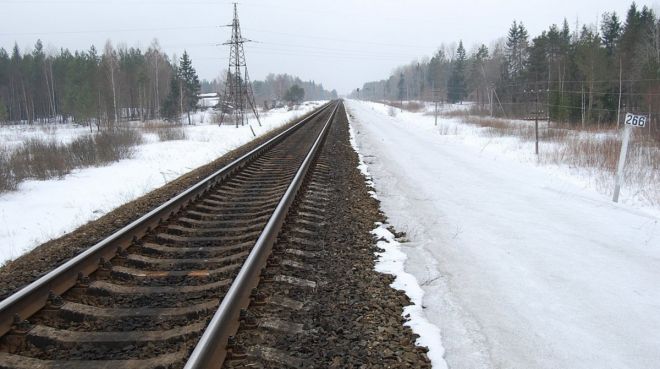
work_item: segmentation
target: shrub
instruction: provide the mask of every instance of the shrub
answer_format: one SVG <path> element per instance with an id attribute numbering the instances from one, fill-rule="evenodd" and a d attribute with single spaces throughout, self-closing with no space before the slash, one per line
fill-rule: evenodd
<path id="1" fill-rule="evenodd" d="M 161 141 L 184 140 L 187 138 L 186 133 L 184 129 L 180 127 L 169 127 L 171 128 L 166 128 L 158 130 L 157 134 L 160 140 Z"/>
<path id="2" fill-rule="evenodd" d="M 84 136 L 76 139 L 69 144 L 69 152 L 73 157 L 76 163 L 76 166 L 81 167 L 92 166 L 97 163 L 97 149 L 96 151 L 94 136 Z"/>
<path id="3" fill-rule="evenodd" d="M 160 141 L 183 140 L 187 138 L 186 134 L 185 129 L 178 125 L 173 125 L 169 123 L 161 122 L 147 122 L 144 126 L 145 131 L 149 133 L 153 133 L 157 135 Z M 212 120 L 216 120 L 215 111 L 213 116 L 212 114 Z"/>
<path id="4" fill-rule="evenodd" d="M 397 113 L 397 109 L 395 108 L 396 107 L 390 106 L 388 108 L 388 115 L 392 117 L 396 117 Z"/>
<path id="5" fill-rule="evenodd" d="M 134 153 L 134 148 L 142 142 L 142 136 L 139 131 L 127 129 L 115 129 L 77 138 L 67 145 L 52 140 L 48 141 L 36 139 L 28 140 L 10 154 L 7 150 L 0 151 L 0 192 L 15 190 L 18 183 L 27 179 L 44 180 L 54 178 L 60 178 L 77 168 L 102 165 L 131 157 Z"/>
<path id="6" fill-rule="evenodd" d="M 5 148 L 0 148 L 0 193 L 2 192 L 11 191 L 16 189 L 18 183 L 14 174 L 11 169 L 10 156 L 8 152 Z"/>
<path id="7" fill-rule="evenodd" d="M 43 180 L 56 177 L 60 178 L 68 173 L 74 168 L 74 164 L 65 145 L 60 144 L 55 141 L 45 141 L 37 139 L 30 139 L 25 142 L 12 154 L 11 161 L 13 169 L 19 181 L 29 178 L 33 178 L 39 180 Z"/>
<path id="8" fill-rule="evenodd" d="M 412 112 L 418 112 L 424 110 L 425 106 L 424 104 L 419 102 L 413 101 L 404 101 L 403 103 L 399 101 L 380 101 L 381 103 L 394 107 Z"/>
<path id="9" fill-rule="evenodd" d="M 125 129 L 118 129 L 120 130 L 104 131 L 96 134 L 94 137 L 95 146 L 97 151 L 97 159 L 95 165 L 108 163 L 124 159 L 129 158 L 134 154 L 134 147 L 142 143 L 142 137 L 141 133 L 135 130 Z"/>

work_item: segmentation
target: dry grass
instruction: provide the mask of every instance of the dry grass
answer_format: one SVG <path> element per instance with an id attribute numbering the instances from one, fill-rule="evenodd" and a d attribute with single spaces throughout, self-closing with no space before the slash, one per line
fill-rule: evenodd
<path id="1" fill-rule="evenodd" d="M 564 163 L 576 167 L 583 167 L 597 169 L 614 174 L 617 168 L 621 146 L 621 138 L 613 136 L 598 139 L 582 136 L 571 136 L 564 141 L 557 148 L 544 155 L 544 160 L 556 164 Z M 634 135 L 630 142 L 626 161 L 629 167 L 637 166 L 642 178 L 647 176 L 641 172 L 650 173 L 660 170 L 660 149 L 650 141 Z"/>
<path id="2" fill-rule="evenodd" d="M 448 118 L 452 118 L 475 117 L 473 118 L 482 117 L 490 117 L 490 113 L 488 109 L 482 109 L 476 105 L 472 105 L 465 109 L 458 109 L 445 111 L 441 105 L 439 108 L 440 112 L 439 113 L 440 116 Z M 426 114 L 432 115 L 435 113 L 430 112 Z"/>
<path id="3" fill-rule="evenodd" d="M 425 105 L 422 103 L 414 101 L 380 101 L 380 103 L 404 110 L 412 112 L 419 112 L 425 110 Z"/>
<path id="4" fill-rule="evenodd" d="M 16 189 L 18 184 L 15 177 L 11 172 L 10 157 L 9 151 L 6 148 L 2 147 L 0 149 L 0 192 L 11 191 Z"/>
<path id="5" fill-rule="evenodd" d="M 173 127 L 171 128 L 158 130 L 157 134 L 160 141 L 186 140 L 187 136 L 184 129 L 180 127 Z"/>
<path id="6" fill-rule="evenodd" d="M 472 116 L 469 111 L 465 110 L 452 110 L 448 111 L 441 111 L 439 112 L 439 116 L 447 118 L 465 118 L 467 117 L 478 118 L 478 116 Z M 434 113 L 429 111 L 428 115 L 433 115 Z"/>
<path id="7" fill-rule="evenodd" d="M 30 139 L 22 143 L 20 147 L 12 151 L 4 150 L 0 153 L 0 193 L 15 190 L 20 182 L 30 179 L 43 180 L 54 178 L 60 178 L 77 168 L 103 165 L 131 157 L 135 149 L 142 141 L 142 134 L 136 130 L 122 129 L 115 129 L 77 138 L 68 144 L 63 144 L 53 140 Z"/>
<path id="8" fill-rule="evenodd" d="M 578 127 L 547 127 L 546 122 L 541 122 L 539 129 L 539 140 L 541 144 L 539 162 L 554 165 L 563 165 L 588 173 L 602 192 L 610 192 L 617 168 L 621 146 L 620 130 L 610 127 L 599 129 L 593 126 L 582 129 Z M 627 157 L 625 171 L 625 186 L 638 198 L 654 206 L 660 205 L 660 168 L 660 146 L 657 140 L 646 132 L 636 130 L 632 136 Z M 514 137 L 526 142 L 535 141 L 534 122 L 514 121 L 470 115 L 459 112 L 452 116 L 461 117 L 464 123 L 483 128 L 482 133 L 490 137 Z"/>
<path id="9" fill-rule="evenodd" d="M 617 169 L 621 146 L 621 139 L 617 136 L 613 136 L 596 139 L 582 135 L 581 137 L 573 136 L 549 150 L 542 151 L 540 160 L 545 163 L 560 165 L 566 165 L 576 169 L 586 169 L 591 175 L 601 191 L 608 193 L 612 190 L 614 179 Z M 655 206 L 660 205 L 660 187 L 656 184 L 660 183 L 660 150 L 654 141 L 640 135 L 632 138 L 629 146 L 624 173 L 624 189 L 643 202 Z"/>
<path id="10" fill-rule="evenodd" d="M 160 141 L 184 140 L 187 138 L 185 130 L 181 125 L 160 121 L 150 121 L 144 123 L 143 130 L 147 133 L 152 133 L 157 135 Z"/>

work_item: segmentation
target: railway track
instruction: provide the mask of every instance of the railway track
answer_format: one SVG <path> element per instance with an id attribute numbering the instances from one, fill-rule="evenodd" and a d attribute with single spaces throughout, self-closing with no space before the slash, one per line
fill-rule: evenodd
<path id="1" fill-rule="evenodd" d="M 326 247 L 324 239 L 332 216 L 326 211 L 334 195 L 328 185 L 332 180 L 332 158 L 330 150 L 322 150 L 314 171 L 311 175 L 305 191 L 291 211 L 286 224 L 273 248 L 273 252 L 269 258 L 253 302 L 243 313 L 242 323 L 236 335 L 231 339 L 229 360 L 225 361 L 223 368 L 265 367 L 278 368 L 304 368 L 323 367 L 319 362 L 312 360 L 313 345 L 310 341 L 315 340 L 319 333 L 316 324 L 309 324 L 315 321 L 314 310 L 319 304 L 317 297 L 320 287 L 330 283 L 330 278 L 327 274 L 327 260 L 331 253 Z"/>
<path id="2" fill-rule="evenodd" d="M 298 272 L 306 270 L 305 260 L 319 257 L 322 251 L 314 240 L 323 225 L 323 207 L 329 199 L 324 184 L 328 179 L 328 154 L 319 156 L 340 102 L 326 105 L 304 120 L 91 248 L 0 303 L 0 368 L 176 368 L 218 368 L 224 362 L 229 347 L 229 366 L 243 365 L 248 358 L 257 358 L 285 366 L 304 366 L 305 362 L 282 353 L 276 344 L 269 345 L 267 339 L 248 352 L 240 346 L 245 330 L 258 326 L 265 330 L 303 333 L 305 327 L 276 314 L 257 322 L 255 308 L 265 307 L 273 311 L 298 311 L 299 303 L 293 297 L 299 289 L 314 289 L 319 281 L 308 280 Z M 272 298 L 264 298 L 263 285 L 256 290 L 261 275 Z M 269 258 L 274 244 L 277 256 Z M 233 336 L 241 325 L 241 335 Z"/>

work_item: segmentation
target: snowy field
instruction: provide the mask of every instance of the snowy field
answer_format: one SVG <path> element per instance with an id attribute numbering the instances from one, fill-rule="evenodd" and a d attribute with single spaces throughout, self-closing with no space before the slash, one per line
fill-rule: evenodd
<path id="1" fill-rule="evenodd" d="M 396 246 L 404 252 L 404 271 L 416 277 L 410 289 L 423 308 L 425 318 L 438 327 L 442 338 L 432 343 L 432 352 L 444 352 L 444 360 L 432 356 L 435 367 L 468 368 L 653 368 L 660 362 L 660 248 L 660 217 L 656 208 L 640 206 L 635 200 L 614 205 L 608 194 L 600 193 L 581 178 L 559 168 L 539 165 L 520 154 L 512 140 L 448 134 L 433 126 L 433 117 L 403 112 L 391 116 L 388 107 L 373 103 L 348 101 L 347 105 L 359 150 L 372 176 L 378 198 L 391 224 L 399 231 L 406 231 L 409 241 Z M 422 288 L 422 298 L 416 290 L 417 284 Z M 398 287 L 406 287 L 405 277 Z"/>
<path id="2" fill-rule="evenodd" d="M 186 140 L 160 142 L 156 134 L 150 133 L 145 134 L 145 144 L 138 147 L 132 159 L 119 161 L 108 166 L 76 170 L 62 179 L 42 181 L 27 181 L 20 184 L 18 191 L 0 195 L 0 264 L 15 258 L 42 243 L 65 234 L 90 221 L 96 219 L 119 206 L 133 200 L 198 167 L 208 163 L 253 139 L 252 133 L 247 125 L 238 128 L 207 123 L 212 115 L 208 112 L 201 112 L 192 117 L 196 125 L 184 125 Z M 9 147 L 17 146 L 24 138 L 35 138 L 67 142 L 78 136 L 89 133 L 89 128 L 67 125 L 56 128 L 48 127 L 8 127 L 0 130 L 0 139 Z M 276 109 L 261 116 L 262 128 L 253 122 L 252 127 L 257 135 L 261 135 L 321 105 L 323 101 L 301 105 L 297 110 Z"/>

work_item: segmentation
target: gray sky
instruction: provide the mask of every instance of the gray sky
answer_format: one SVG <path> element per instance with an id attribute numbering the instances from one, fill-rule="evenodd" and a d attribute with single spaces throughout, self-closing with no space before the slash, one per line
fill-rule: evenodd
<path id="1" fill-rule="evenodd" d="M 247 0 L 239 2 L 239 16 L 244 36 L 258 42 L 247 44 L 245 48 L 251 79 L 263 79 L 269 72 L 294 74 L 304 79 L 323 83 L 324 87 L 345 93 L 367 81 L 385 78 L 395 67 L 425 56 L 431 56 L 441 43 L 452 43 L 462 39 L 469 51 L 475 43 L 488 43 L 505 35 L 513 19 L 524 21 L 531 36 L 535 36 L 553 23 L 561 24 L 565 16 L 573 28 L 576 22 L 596 24 L 603 12 L 615 11 L 623 18 L 632 1 L 622 0 L 503 0 L 497 1 L 475 0 L 452 1 L 436 0 L 342 0 L 326 1 L 292 0 L 264 1 Z M 41 38 L 47 48 L 87 49 L 93 44 L 100 50 L 107 39 L 145 49 L 156 37 L 166 53 L 181 55 L 184 49 L 188 51 L 201 78 L 212 79 L 227 65 L 228 46 L 216 46 L 230 38 L 230 28 L 220 26 L 232 23 L 232 2 L 222 0 L 140 0 L 0 0 L 0 46 L 10 50 L 16 40 L 21 49 L 32 48 L 37 38 Z M 657 9 L 655 0 L 637 2 Z"/>

